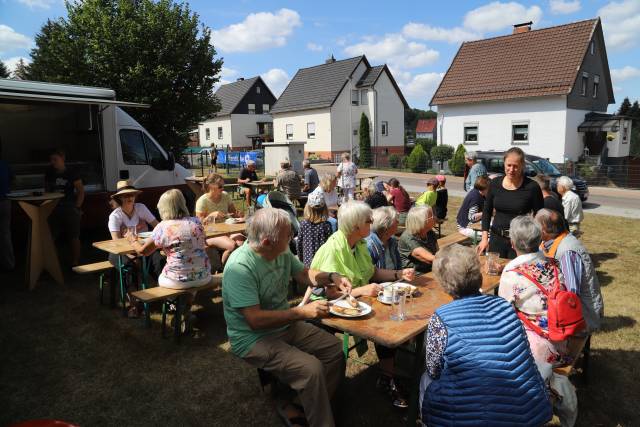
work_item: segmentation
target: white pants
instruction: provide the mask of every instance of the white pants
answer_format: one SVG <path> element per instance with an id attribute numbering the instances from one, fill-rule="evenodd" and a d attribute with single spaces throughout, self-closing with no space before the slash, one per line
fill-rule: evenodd
<path id="1" fill-rule="evenodd" d="M 158 284 L 160 287 L 171 288 L 169 289 L 187 290 L 191 288 L 203 286 L 209 283 L 212 279 L 210 275 L 200 280 L 182 282 L 173 280 L 167 277 L 162 273 L 158 278 Z M 197 294 L 195 290 L 190 291 L 193 295 Z"/>
<path id="2" fill-rule="evenodd" d="M 354 196 L 355 188 L 350 188 L 352 187 L 347 188 L 343 187 L 342 189 L 343 197 L 343 201 L 346 202 L 349 200 L 354 200 Z"/>
<path id="3" fill-rule="evenodd" d="M 478 236 L 481 237 L 481 232 L 476 232 L 476 231 L 470 228 L 458 228 L 458 232 L 465 236 L 473 239 L 475 237 L 476 233 L 478 233 Z"/>

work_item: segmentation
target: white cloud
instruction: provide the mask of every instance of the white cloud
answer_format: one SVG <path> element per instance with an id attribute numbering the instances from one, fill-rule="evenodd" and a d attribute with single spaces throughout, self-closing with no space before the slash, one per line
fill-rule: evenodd
<path id="1" fill-rule="evenodd" d="M 439 52 L 435 50 L 427 48 L 427 46 L 421 43 L 407 41 L 401 34 L 387 34 L 383 38 L 365 37 L 363 42 L 345 47 L 344 52 L 348 55 L 354 56 L 365 54 L 369 60 L 379 63 L 386 63 L 395 68 L 402 69 L 408 69 L 420 67 L 433 63 L 439 58 Z"/>
<path id="2" fill-rule="evenodd" d="M 581 8 L 580 0 L 574 0 L 570 1 L 564 0 L 549 0 L 550 11 L 554 14 L 570 14 L 579 11 Z"/>
<path id="3" fill-rule="evenodd" d="M 30 64 L 31 60 L 30 58 L 18 56 L 14 56 L 16 57 L 11 57 L 6 59 L 2 59 L 2 61 L 6 66 L 12 74 L 21 58 L 25 64 Z"/>
<path id="4" fill-rule="evenodd" d="M 315 51 L 313 52 L 318 52 L 323 50 L 323 46 L 312 42 L 308 42 L 306 46 L 308 50 Z"/>
<path id="5" fill-rule="evenodd" d="M 18 2 L 27 6 L 31 9 L 50 9 L 51 5 L 55 3 L 57 1 L 53 0 L 18 0 Z"/>
<path id="6" fill-rule="evenodd" d="M 31 38 L 17 32 L 12 28 L 6 25 L 0 24 L 0 54 L 20 49 L 30 48 L 33 42 Z"/>
<path id="7" fill-rule="evenodd" d="M 263 12 L 249 14 L 242 22 L 225 27 L 219 30 L 212 31 L 212 41 L 215 47 L 225 52 L 249 52 L 284 46 L 295 28 L 302 25 L 300 15 L 294 10 L 283 8 L 275 13 Z"/>
<path id="8" fill-rule="evenodd" d="M 428 104 L 444 75 L 444 73 L 429 72 L 429 73 L 416 74 L 403 82 L 399 84 L 405 96 L 410 99 L 417 100 L 418 104 Z"/>
<path id="9" fill-rule="evenodd" d="M 467 12 L 464 19 L 464 26 L 468 29 L 480 32 L 490 32 L 499 30 L 510 27 L 515 24 L 531 21 L 535 23 L 539 23 L 542 17 L 543 13 L 540 7 L 536 6 L 532 6 L 528 8 L 519 3 L 515 2 L 502 3 L 497 1 L 488 4 Z"/>
<path id="10" fill-rule="evenodd" d="M 262 78 L 273 93 L 278 98 L 290 81 L 290 77 L 286 71 L 282 69 L 278 68 L 273 68 L 262 74 L 261 75 Z"/>
<path id="11" fill-rule="evenodd" d="M 636 45 L 638 38 L 638 28 L 640 28 L 640 1 L 636 0 L 625 0 L 620 2 L 612 1 L 597 11 L 597 15 L 601 17 L 606 43 L 608 48 L 617 49 L 626 49 Z"/>
<path id="12" fill-rule="evenodd" d="M 449 28 L 435 27 L 425 24 L 410 22 L 404 26 L 402 32 L 404 36 L 416 39 L 436 41 L 444 41 L 450 43 L 459 43 L 465 41 L 481 39 L 482 34 L 470 31 L 460 27 Z"/>
<path id="13" fill-rule="evenodd" d="M 640 69 L 635 67 L 630 66 L 626 66 L 620 69 L 612 69 L 611 74 L 612 80 L 616 83 L 626 80 L 640 77 Z"/>
<path id="14" fill-rule="evenodd" d="M 233 82 L 238 75 L 238 71 L 234 69 L 226 67 L 222 67 L 220 74 L 220 79 L 214 86 L 214 91 L 218 89 L 221 86 Z"/>

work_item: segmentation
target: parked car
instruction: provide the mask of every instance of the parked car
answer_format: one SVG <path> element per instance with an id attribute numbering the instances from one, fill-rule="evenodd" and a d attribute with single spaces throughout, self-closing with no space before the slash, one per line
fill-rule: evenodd
<path id="1" fill-rule="evenodd" d="M 563 175 L 554 164 L 547 159 L 532 155 L 527 154 L 525 158 L 525 176 L 532 177 L 541 174 L 545 174 L 551 178 L 551 188 L 556 193 L 556 179 Z M 505 151 L 477 151 L 477 159 L 483 163 L 487 169 L 490 177 L 499 176 L 504 174 L 504 163 L 503 159 Z M 589 196 L 589 190 L 585 180 L 576 175 L 570 176 L 574 184 L 574 190 L 583 202 L 587 200 Z"/>

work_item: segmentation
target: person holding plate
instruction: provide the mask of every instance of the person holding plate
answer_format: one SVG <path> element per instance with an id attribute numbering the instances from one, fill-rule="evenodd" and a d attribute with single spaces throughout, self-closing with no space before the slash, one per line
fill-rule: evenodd
<path id="1" fill-rule="evenodd" d="M 386 282 L 400 280 L 412 281 L 414 277 L 414 269 L 392 269 L 380 268 L 374 265 L 365 240 L 370 234 L 370 227 L 374 220 L 373 210 L 364 202 L 351 200 L 341 205 L 338 211 L 338 229 L 316 253 L 310 267 L 321 271 L 331 271 L 345 277 L 351 282 L 353 289 L 351 293 L 352 297 L 366 296 L 377 297 L 382 288 L 379 284 L 371 282 Z M 408 407 L 407 400 L 397 386 L 393 379 L 394 367 L 394 350 L 381 346 L 375 346 L 380 362 L 383 373 L 378 380 L 378 386 L 391 395 L 393 405 L 400 408 Z M 330 287 L 327 291 L 327 297 L 332 299 L 340 295 Z"/>
<path id="2" fill-rule="evenodd" d="M 195 209 L 196 215 L 202 222 L 205 226 L 210 223 L 220 222 L 224 222 L 227 217 L 243 220 L 242 214 L 238 211 L 233 203 L 229 194 L 224 191 L 224 179 L 220 174 L 213 173 L 208 175 L 204 182 L 204 185 L 207 192 L 197 200 Z M 242 234 L 237 233 L 230 236 L 221 236 L 207 239 L 207 246 L 223 251 L 221 258 L 222 265 L 224 266 L 231 253 L 240 245 L 244 242 L 245 238 Z"/>

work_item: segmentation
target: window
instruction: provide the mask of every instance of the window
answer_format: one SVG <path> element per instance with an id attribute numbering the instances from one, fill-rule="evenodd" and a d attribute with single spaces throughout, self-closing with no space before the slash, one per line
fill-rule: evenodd
<path id="1" fill-rule="evenodd" d="M 293 124 L 286 124 L 286 139 L 288 140 L 292 140 L 293 138 Z"/>
<path id="2" fill-rule="evenodd" d="M 581 95 L 583 96 L 587 96 L 588 84 L 588 73 L 582 73 L 581 82 Z"/>
<path id="3" fill-rule="evenodd" d="M 593 92 L 592 96 L 593 98 L 597 98 L 598 89 L 599 85 L 599 77 L 598 75 L 594 75 L 593 88 Z"/>
<path id="4" fill-rule="evenodd" d="M 593 40 L 590 43 L 589 48 L 590 54 L 593 55 L 594 55 L 595 51 L 595 44 Z"/>
<path id="5" fill-rule="evenodd" d="M 487 167 L 488 172 L 493 173 L 498 173 L 503 174 L 504 172 L 504 162 L 502 158 L 489 158 L 487 164 L 488 162 Z"/>
<path id="6" fill-rule="evenodd" d="M 149 165 L 158 170 L 163 170 L 167 169 L 167 162 L 164 154 L 146 134 L 143 134 L 144 143 L 147 154 L 148 160 Z"/>
<path id="7" fill-rule="evenodd" d="M 210 130 L 211 129 L 207 128 L 205 130 L 205 138 L 206 140 L 210 140 Z"/>
<path id="8" fill-rule="evenodd" d="M 366 89 L 364 89 L 360 91 L 360 101 L 361 105 L 368 105 L 368 97 L 367 99 L 368 90 Z"/>
<path id="9" fill-rule="evenodd" d="M 388 122 L 386 121 L 382 121 L 381 124 L 381 132 L 383 136 L 388 136 L 389 134 Z"/>
<path id="10" fill-rule="evenodd" d="M 478 123 L 465 123 L 464 126 L 464 144 L 478 144 L 478 134 L 479 136 L 478 127 Z"/>
<path id="11" fill-rule="evenodd" d="M 261 93 L 261 89 L 260 86 L 256 86 L 256 93 L 259 94 Z"/>
<path id="12" fill-rule="evenodd" d="M 142 132 L 135 130 L 122 129 L 120 132 L 120 140 L 123 160 L 125 164 L 132 165 L 147 165 L 147 159 Z"/>
<path id="13" fill-rule="evenodd" d="M 255 114 L 255 104 L 248 104 L 248 114 Z"/>
<path id="14" fill-rule="evenodd" d="M 358 129 L 353 129 L 353 135 L 356 136 L 358 135 Z"/>
<path id="15" fill-rule="evenodd" d="M 218 139 L 223 139 L 223 129 L 222 127 L 218 127 L 217 129 L 218 135 Z"/>
<path id="16" fill-rule="evenodd" d="M 262 107 L 263 114 L 269 113 L 270 109 L 270 105 L 268 104 L 263 104 Z"/>
<path id="17" fill-rule="evenodd" d="M 307 138 L 310 139 L 314 139 L 315 137 L 315 122 L 308 122 L 307 125 Z"/>
<path id="18" fill-rule="evenodd" d="M 357 90 L 352 90 L 351 93 L 351 102 L 353 106 L 355 106 L 359 105 L 359 91 Z"/>
<path id="19" fill-rule="evenodd" d="M 512 126 L 512 144 L 528 144 L 529 140 L 529 123 L 513 123 Z"/>

